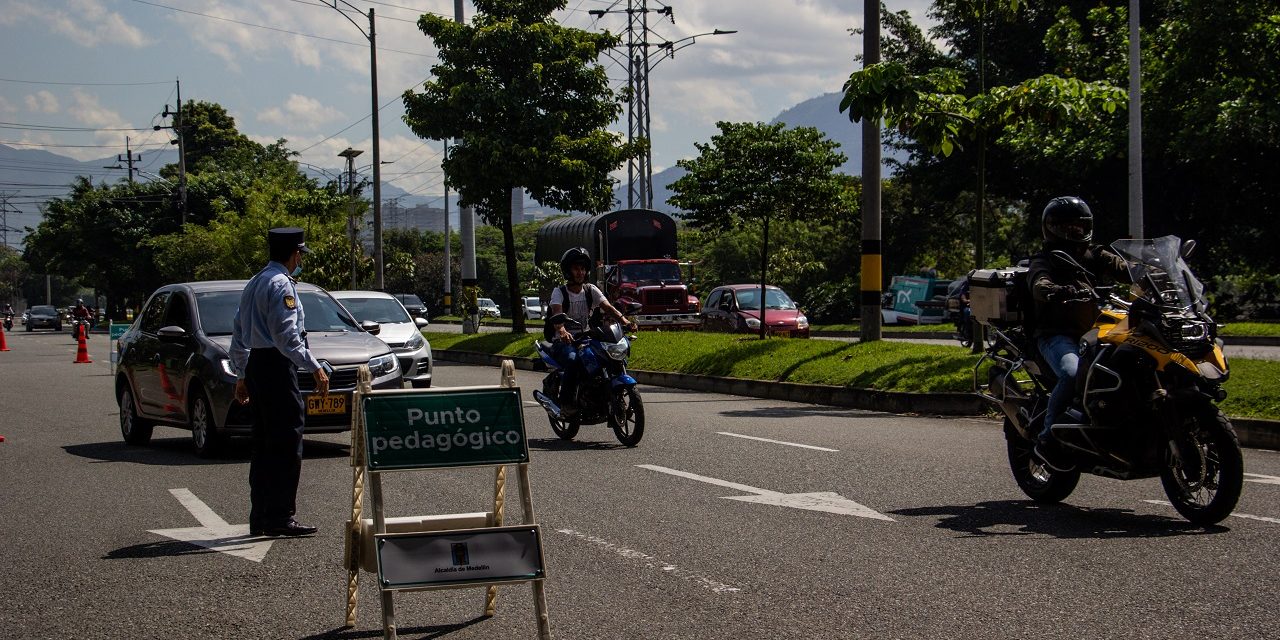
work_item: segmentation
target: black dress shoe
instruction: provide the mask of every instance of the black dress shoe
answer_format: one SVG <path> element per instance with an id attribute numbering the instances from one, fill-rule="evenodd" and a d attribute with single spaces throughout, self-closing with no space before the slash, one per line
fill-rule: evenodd
<path id="1" fill-rule="evenodd" d="M 264 528 L 259 535 L 272 536 L 270 537 L 281 536 L 292 537 L 314 535 L 317 531 L 317 527 L 302 525 L 292 520 L 280 527 Z"/>

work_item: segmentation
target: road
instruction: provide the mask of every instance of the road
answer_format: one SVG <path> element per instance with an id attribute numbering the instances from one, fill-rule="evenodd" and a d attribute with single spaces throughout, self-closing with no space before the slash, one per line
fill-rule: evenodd
<path id="1" fill-rule="evenodd" d="M 1280 618 L 1275 602 L 1280 585 L 1275 566 L 1280 519 L 1280 453 L 1245 450 L 1249 479 L 1235 515 L 1213 530 L 1191 527 L 1166 505 L 1158 480 L 1119 482 L 1087 477 L 1063 506 L 1039 507 L 1022 497 L 1008 474 L 999 425 L 983 420 L 915 417 L 644 387 L 648 429 L 639 448 L 622 449 L 604 427 L 586 427 L 573 443 L 556 440 L 540 410 L 525 406 L 535 509 L 544 532 L 550 620 L 555 637 L 564 639 L 1162 637 L 1275 638 Z M 93 365 L 72 364 L 76 347 L 64 335 L 16 333 L 0 357 L 1 436 L 0 451 L 0 626 L 7 638 L 379 638 L 379 603 L 368 574 L 363 580 L 356 628 L 341 629 L 345 591 L 341 527 L 349 512 L 351 473 L 345 435 L 308 437 L 298 519 L 321 527 L 314 539 L 274 539 L 256 560 L 212 551 L 153 532 L 198 527 L 192 496 L 230 526 L 247 522 L 247 448 L 242 442 L 216 461 L 195 459 L 186 432 L 159 427 L 151 445 L 136 448 L 121 443 L 104 340 L 90 340 Z M 534 638 L 537 634 L 527 585 L 503 586 L 495 618 L 479 618 L 484 593 L 475 589 L 404 594 L 396 602 L 401 638 Z M 484 510 L 491 495 L 491 470 L 467 469 L 388 475 L 386 502 L 390 516 Z M 496 368 L 440 365 L 435 383 L 449 386 L 497 383 Z M 537 385 L 537 374 L 517 372 L 523 389 Z M 518 500 L 509 492 L 508 520 L 519 520 Z"/>

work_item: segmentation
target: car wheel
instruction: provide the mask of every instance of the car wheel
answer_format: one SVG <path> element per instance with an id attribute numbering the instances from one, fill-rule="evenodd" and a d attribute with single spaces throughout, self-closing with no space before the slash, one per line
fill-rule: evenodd
<path id="1" fill-rule="evenodd" d="M 122 389 L 118 397 L 120 426 L 123 439 L 129 445 L 146 445 L 151 438 L 154 426 L 151 422 L 138 416 L 134 398 L 131 390 L 126 383 Z"/>
<path id="2" fill-rule="evenodd" d="M 192 432 L 192 438 L 196 454 L 202 458 L 211 458 L 216 456 L 222 449 L 225 439 L 218 429 L 215 417 L 203 388 L 197 387 L 197 391 L 193 395 L 189 412 L 189 426 Z"/>

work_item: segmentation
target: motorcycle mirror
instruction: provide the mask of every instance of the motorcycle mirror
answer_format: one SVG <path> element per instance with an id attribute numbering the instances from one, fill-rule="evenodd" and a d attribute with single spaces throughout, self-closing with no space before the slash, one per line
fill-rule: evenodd
<path id="1" fill-rule="evenodd" d="M 1180 251 L 1181 256 L 1185 259 L 1191 256 L 1197 246 L 1195 239 L 1188 239 L 1183 241 Z"/>

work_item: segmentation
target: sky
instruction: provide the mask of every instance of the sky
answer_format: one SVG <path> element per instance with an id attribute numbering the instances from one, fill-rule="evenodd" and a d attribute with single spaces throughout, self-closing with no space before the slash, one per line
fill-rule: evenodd
<path id="1" fill-rule="evenodd" d="M 302 162 L 337 173 L 346 163 L 336 154 L 349 147 L 366 152 L 355 161 L 360 168 L 371 163 L 371 112 L 369 43 L 353 21 L 368 30 L 367 10 L 375 10 L 381 140 L 384 179 L 414 195 L 431 196 L 441 193 L 440 145 L 417 138 L 403 122 L 402 92 L 422 86 L 437 59 L 432 41 L 417 29 L 416 18 L 427 11 L 453 17 L 454 3 L 449 0 L 336 0 L 339 8 L 356 7 L 366 15 L 335 10 L 332 0 L 0 0 L 0 51 L 9 63 L 0 74 L 0 143 L 88 160 L 123 154 L 127 135 L 134 153 L 168 147 L 168 132 L 151 130 L 156 124 L 171 124 L 161 113 L 175 105 L 175 81 L 180 79 L 182 99 L 218 102 L 235 117 L 239 131 L 264 144 L 284 137 Z M 696 154 L 695 143 L 703 143 L 716 133 L 716 121 L 769 121 L 785 109 L 811 97 L 839 90 L 856 65 L 861 42 L 847 31 L 862 25 L 860 0 L 670 0 L 674 21 L 652 13 L 650 42 L 673 41 L 722 28 L 736 34 L 699 37 L 669 58 L 654 58 L 650 79 L 654 173 Z M 591 16 L 589 10 L 626 9 L 627 0 L 570 0 L 554 17 L 565 26 L 622 33 L 626 15 Z M 904 0 L 891 4 L 922 20 L 928 0 Z M 605 59 L 615 89 L 625 86 L 625 68 Z M 469 1 L 463 4 L 467 20 L 475 13 Z M 626 132 L 625 114 L 614 130 Z M 651 10 L 667 5 L 648 0 Z"/>

